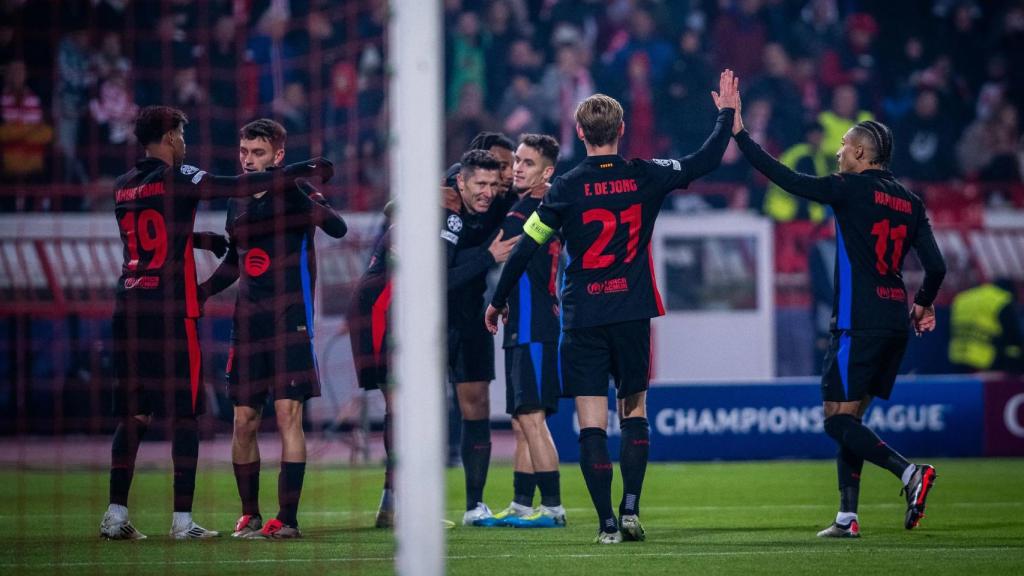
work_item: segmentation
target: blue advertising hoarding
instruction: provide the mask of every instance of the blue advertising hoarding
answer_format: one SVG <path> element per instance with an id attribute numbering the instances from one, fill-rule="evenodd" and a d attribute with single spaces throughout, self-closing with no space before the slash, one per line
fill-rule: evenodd
<path id="1" fill-rule="evenodd" d="M 824 432 L 820 390 L 817 379 L 788 379 L 758 384 L 732 383 L 673 385 L 657 384 L 650 389 L 647 403 L 651 432 L 650 459 L 656 461 L 834 458 L 836 445 Z M 973 377 L 946 376 L 934 377 L 900 378 L 889 401 L 875 400 L 863 421 L 899 451 L 910 457 L 981 456 L 983 449 L 983 382 Z M 548 422 L 562 461 L 579 461 L 575 408 L 571 400 L 563 399 L 558 412 Z M 613 402 L 610 394 L 609 435 L 612 458 L 618 455 L 619 430 Z"/>

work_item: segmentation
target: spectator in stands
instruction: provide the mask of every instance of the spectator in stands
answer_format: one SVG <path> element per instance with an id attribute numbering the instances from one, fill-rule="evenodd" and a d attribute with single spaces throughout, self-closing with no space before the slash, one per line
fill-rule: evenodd
<path id="1" fill-rule="evenodd" d="M 944 45 L 953 59 L 953 65 L 957 72 L 967 78 L 973 91 L 977 90 L 983 78 L 984 69 L 977 64 L 985 61 L 987 34 L 982 28 L 980 21 L 981 10 L 975 2 L 961 1 L 956 4 L 949 18 L 948 29 L 941 39 Z"/>
<path id="2" fill-rule="evenodd" d="M 39 98 L 26 84 L 27 70 L 24 60 L 14 60 L 7 65 L 4 72 L 2 93 L 0 97 L 0 153 L 2 157 L 2 174 L 6 182 L 38 181 L 42 179 L 46 163 L 46 148 L 53 138 L 52 127 L 45 122 L 42 104 Z M 4 195 L 3 211 L 25 208 Z"/>
<path id="3" fill-rule="evenodd" d="M 824 92 L 818 81 L 817 74 L 817 67 L 815 61 L 809 57 L 800 57 L 795 60 L 792 69 L 792 80 L 798 91 L 803 112 L 805 118 L 815 118 L 822 109 L 824 97 Z"/>
<path id="4" fill-rule="evenodd" d="M 87 181 L 87 175 L 78 155 L 79 140 L 84 111 L 87 104 L 88 89 L 94 82 L 89 70 L 88 32 L 82 28 L 71 32 L 62 39 L 58 47 L 57 66 L 57 83 L 54 96 L 54 119 L 56 127 L 56 145 L 62 161 L 62 178 L 63 182 L 83 183 Z"/>
<path id="5" fill-rule="evenodd" d="M 480 86 L 474 83 L 465 83 L 462 88 L 462 93 L 458 99 L 459 107 L 454 113 L 448 116 L 445 132 L 446 138 L 446 163 L 458 160 L 468 147 L 470 142 L 475 135 L 482 131 L 492 131 L 498 126 L 497 122 L 486 110 Z"/>
<path id="6" fill-rule="evenodd" d="M 628 32 L 615 39 L 607 51 L 601 56 L 602 70 L 600 75 L 602 90 L 622 101 L 632 99 L 634 91 L 640 91 L 650 94 L 655 86 L 660 86 L 673 60 L 674 51 L 671 44 L 659 35 L 654 17 L 650 9 L 641 3 L 630 15 Z M 637 86 L 638 74 L 643 74 L 644 86 Z"/>
<path id="7" fill-rule="evenodd" d="M 286 130 L 288 135 L 288 151 L 296 157 L 306 158 L 310 157 L 311 147 L 310 137 L 311 131 L 311 112 L 307 88 L 301 80 L 296 79 L 286 83 L 282 96 L 274 101 L 273 106 L 274 113 Z"/>
<path id="8" fill-rule="evenodd" d="M 584 63 L 585 57 L 582 48 L 577 44 L 567 43 L 558 46 L 556 53 L 556 61 L 547 68 L 541 81 L 541 92 L 548 115 L 548 119 L 555 128 L 554 132 L 560 144 L 560 163 L 568 162 L 586 153 L 577 137 L 574 116 L 577 105 L 596 91 L 591 75 Z"/>
<path id="9" fill-rule="evenodd" d="M 523 133 L 542 133 L 544 128 L 543 121 L 545 116 L 542 98 L 538 86 L 525 74 L 515 74 L 512 78 L 511 83 L 506 90 L 497 113 L 503 132 L 514 138 Z"/>
<path id="10" fill-rule="evenodd" d="M 917 93 L 912 112 L 899 123 L 895 125 L 894 132 L 900 136 L 895 145 L 894 156 L 894 165 L 902 177 L 915 181 L 942 181 L 955 176 L 955 136 L 947 116 L 941 112 L 938 94 L 933 90 L 926 88 Z"/>
<path id="11" fill-rule="evenodd" d="M 858 100 L 858 93 L 855 87 L 849 84 L 844 84 L 834 88 L 831 107 L 818 115 L 818 121 L 824 129 L 824 147 L 838 150 L 843 136 L 857 123 L 874 118 L 873 114 L 867 110 L 861 109 Z M 837 168 L 835 157 L 829 160 L 833 171 Z"/>
<path id="12" fill-rule="evenodd" d="M 807 56 L 814 61 L 820 59 L 827 50 L 841 41 L 842 35 L 842 30 L 839 24 L 839 13 L 836 0 L 812 0 L 800 11 L 800 19 L 794 27 L 793 36 L 793 46 L 796 53 Z"/>
<path id="13" fill-rule="evenodd" d="M 690 28 L 680 34 L 678 51 L 667 72 L 656 102 L 659 122 L 672 138 L 672 157 L 678 157 L 699 148 L 712 128 L 715 116 L 713 103 L 707 99 L 707 87 L 712 85 L 713 74 L 702 46 L 702 39 L 700 31 Z"/>
<path id="14" fill-rule="evenodd" d="M 771 103 L 773 112 L 769 135 L 784 147 L 798 142 L 801 136 L 800 127 L 803 122 L 803 110 L 800 103 L 800 95 L 794 83 L 790 78 L 792 65 L 788 55 L 781 43 L 767 43 L 763 53 L 764 72 L 754 78 L 748 83 L 747 96 L 748 100 L 764 99 Z"/>
<path id="15" fill-rule="evenodd" d="M 1017 107 L 1008 102 L 1004 102 L 987 117 L 979 117 L 965 130 L 958 147 L 958 155 L 962 172 L 965 178 L 999 182 L 1018 182 L 1022 179 L 1017 166 L 1018 147 L 1021 137 Z"/>
<path id="16" fill-rule="evenodd" d="M 510 47 L 508 55 L 508 73 L 512 78 L 516 75 L 524 75 L 528 77 L 533 81 L 538 81 L 544 72 L 544 63 L 543 55 L 535 49 L 528 40 L 521 38 L 513 41 Z"/>
<path id="17" fill-rule="evenodd" d="M 880 80 L 879 62 L 874 43 L 879 31 L 878 24 L 872 16 L 866 13 L 857 13 L 849 16 L 846 23 L 846 35 L 844 41 L 832 45 L 822 56 L 820 65 L 819 78 L 825 87 L 835 89 L 844 85 L 852 85 L 857 88 L 861 102 L 872 105 L 879 94 L 878 84 Z"/>
<path id="18" fill-rule="evenodd" d="M 519 36 L 512 17 L 512 12 L 507 0 L 493 0 L 488 7 L 487 14 L 486 28 L 484 32 L 485 73 L 487 90 L 486 95 L 486 103 L 489 110 L 496 110 L 501 103 L 511 79 L 509 72 L 509 54 L 512 44 Z"/>
<path id="19" fill-rule="evenodd" d="M 449 113 L 457 111 L 461 106 L 461 98 L 468 92 L 464 89 L 468 85 L 473 85 L 482 97 L 486 98 L 487 91 L 486 78 L 486 61 L 482 44 L 482 35 L 478 16 L 475 12 L 467 11 L 458 16 L 457 24 L 449 39 L 446 47 L 448 66 L 446 70 L 449 77 L 447 96 L 447 109 Z"/>
<path id="20" fill-rule="evenodd" d="M 99 128 L 98 142 L 102 144 L 97 152 L 99 176 L 115 177 L 123 170 L 129 152 L 125 146 L 134 142 L 133 129 L 138 107 L 133 101 L 131 92 L 127 86 L 126 71 L 112 71 L 101 83 L 97 97 L 89 101 L 89 109 L 91 117 Z"/>
<path id="21" fill-rule="evenodd" d="M 99 83 L 116 75 L 126 79 L 131 73 L 131 61 L 124 55 L 120 33 L 114 32 L 107 32 L 102 37 L 99 50 L 92 57 L 91 66 Z"/>
<path id="22" fill-rule="evenodd" d="M 767 39 L 767 29 L 760 16 L 762 0 L 718 0 L 720 12 L 713 26 L 712 35 L 713 52 L 717 60 L 719 68 L 731 68 L 740 79 L 751 78 L 760 69 L 762 54 Z"/>

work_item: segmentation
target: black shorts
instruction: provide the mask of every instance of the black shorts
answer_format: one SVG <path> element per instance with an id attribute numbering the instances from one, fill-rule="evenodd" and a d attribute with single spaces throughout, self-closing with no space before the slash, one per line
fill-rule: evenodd
<path id="1" fill-rule="evenodd" d="M 303 402 L 310 398 L 320 396 L 320 385 L 315 354 L 312 341 L 306 333 L 295 331 L 280 336 L 253 340 L 245 339 L 233 339 L 226 368 L 228 395 L 236 405 L 261 408 L 271 393 L 275 400 L 288 399 Z"/>
<path id="2" fill-rule="evenodd" d="M 623 398 L 648 390 L 650 377 L 650 318 L 606 325 L 564 330 L 559 346 L 560 365 L 564 397 L 589 396 L 607 396 L 609 376 L 614 379 L 618 398 Z"/>
<path id="3" fill-rule="evenodd" d="M 362 290 L 356 297 L 357 302 L 349 310 L 348 319 L 349 331 L 354 363 L 359 387 L 365 390 L 388 390 L 389 364 L 388 341 L 389 337 L 388 324 L 391 301 L 391 285 L 389 281 L 382 289 Z"/>
<path id="4" fill-rule="evenodd" d="M 205 412 L 205 391 L 202 385 L 202 358 L 195 319 L 179 317 L 169 318 L 159 315 L 142 316 L 118 313 L 113 316 L 112 334 L 115 381 L 115 392 L 113 396 L 113 411 L 116 416 L 153 415 L 177 417 L 196 416 Z"/>
<path id="5" fill-rule="evenodd" d="M 885 331 L 833 331 L 829 348 L 825 355 L 821 385 L 823 400 L 831 402 L 860 401 L 867 395 L 884 399 L 889 399 L 908 341 L 908 335 Z"/>
<path id="6" fill-rule="evenodd" d="M 467 382 L 492 381 L 495 376 L 494 337 L 487 331 L 481 315 L 479 322 L 472 322 L 464 326 L 448 328 L 448 357 L 449 381 L 455 384 Z"/>
<path id="7" fill-rule="evenodd" d="M 511 415 L 543 409 L 547 416 L 556 413 L 561 392 L 558 368 L 558 351 L 556 343 L 528 343 L 505 349 L 506 401 L 506 412 Z"/>

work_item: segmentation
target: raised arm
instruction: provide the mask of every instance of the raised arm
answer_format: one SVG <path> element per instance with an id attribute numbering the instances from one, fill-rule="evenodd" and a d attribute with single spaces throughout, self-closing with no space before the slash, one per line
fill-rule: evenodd
<path id="1" fill-rule="evenodd" d="M 840 197 L 834 186 L 834 180 L 837 176 L 816 177 L 794 171 L 781 163 L 761 148 L 743 128 L 734 136 L 739 148 L 752 166 L 785 191 L 798 196 L 821 203 L 834 204 L 839 201 Z"/>
<path id="2" fill-rule="evenodd" d="M 284 192 L 295 184 L 297 178 L 319 178 L 321 182 L 325 182 L 333 176 L 333 164 L 325 158 L 315 158 L 305 161 L 288 165 L 284 169 L 261 172 L 252 172 L 234 176 L 213 175 L 191 167 L 182 166 L 180 170 L 176 170 L 176 177 L 192 185 L 183 187 L 188 191 L 204 199 L 224 197 L 239 197 L 248 196 L 266 190 L 273 194 Z"/>
<path id="3" fill-rule="evenodd" d="M 296 179 L 296 186 L 299 192 L 296 196 L 298 201 L 303 204 L 313 224 L 323 229 L 325 233 L 334 238 L 343 238 L 347 232 L 347 226 L 344 220 L 329 204 L 327 200 L 316 187 L 311 184 L 307 179 Z"/>

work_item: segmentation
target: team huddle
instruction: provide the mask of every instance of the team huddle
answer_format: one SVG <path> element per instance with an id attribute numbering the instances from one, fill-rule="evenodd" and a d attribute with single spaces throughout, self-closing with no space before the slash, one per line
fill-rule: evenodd
<path id="1" fill-rule="evenodd" d="M 625 160 L 618 151 L 625 128 L 621 104 L 600 93 L 585 99 L 575 110 L 576 129 L 588 156 L 566 173 L 554 178 L 560 144 L 551 136 L 525 133 L 516 144 L 500 133 L 481 132 L 441 182 L 442 242 L 446 249 L 448 375 L 462 416 L 461 449 L 466 499 L 462 525 L 477 527 L 556 528 L 566 526 L 556 449 L 546 422 L 563 398 L 573 398 L 578 416 L 581 472 L 598 517 L 598 544 L 645 540 L 640 504 L 650 444 L 645 398 L 650 379 L 651 319 L 665 314 L 654 273 L 650 239 L 666 195 L 717 169 L 731 138 L 756 169 L 787 192 L 827 205 L 834 214 L 838 247 L 831 341 L 821 382 L 826 433 L 837 442 L 839 513 L 819 537 L 860 537 L 857 511 L 861 473 L 865 459 L 895 474 L 906 493 L 905 529 L 917 527 L 937 474 L 931 465 L 910 463 L 860 421 L 873 397 L 889 398 L 912 328 L 919 335 L 935 328 L 934 300 L 946 270 L 920 199 L 901 185 L 889 170 L 893 138 L 887 127 L 871 120 L 853 125 L 838 144 L 839 173 L 815 178 L 786 168 L 758 146 L 743 128 L 738 79 L 726 69 L 712 97 L 719 113 L 713 130 L 699 150 L 679 159 Z M 204 412 L 197 321 L 206 298 L 238 282 L 226 379 L 234 410 L 232 459 L 242 511 L 232 535 L 241 538 L 300 538 L 298 511 L 306 460 L 301 404 L 321 392 L 314 348 L 315 229 L 341 239 L 347 226 L 315 187 L 332 177 L 332 165 L 321 157 L 284 166 L 285 132 L 274 120 L 258 119 L 239 130 L 242 176 L 216 176 L 184 164 L 184 115 L 169 107 L 149 107 L 140 112 L 135 133 L 147 156 L 116 182 L 115 209 L 125 253 L 114 316 L 117 387 L 115 407 L 120 420 L 113 438 L 109 506 L 100 526 L 103 538 L 145 539 L 129 519 L 127 504 L 139 443 L 154 414 L 170 418 L 175 504 L 170 536 L 179 539 L 218 537 L 191 518 L 199 440 L 196 417 Z M 347 314 L 359 387 L 384 394 L 386 470 L 375 526 L 393 527 L 397 508 L 393 489 L 392 384 L 389 375 L 391 219 L 385 208 L 385 220 Z M 489 385 L 495 376 L 494 342 L 502 320 L 507 406 L 516 440 L 511 503 L 494 514 L 483 500 L 491 454 Z M 260 454 L 256 438 L 264 407 L 271 396 L 282 443 L 277 516 L 264 522 L 258 506 Z M 619 460 L 623 491 L 616 511 L 612 501 L 613 466 L 607 436 L 609 380 L 615 385 L 621 441 Z M 229 196 L 226 236 L 192 232 L 198 201 Z M 910 310 L 900 269 L 912 246 L 926 271 Z M 211 250 L 224 261 L 207 281 L 197 282 L 193 248 Z M 504 266 L 489 303 L 485 301 L 488 271 L 501 262 Z"/>

